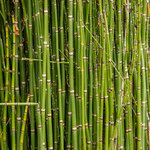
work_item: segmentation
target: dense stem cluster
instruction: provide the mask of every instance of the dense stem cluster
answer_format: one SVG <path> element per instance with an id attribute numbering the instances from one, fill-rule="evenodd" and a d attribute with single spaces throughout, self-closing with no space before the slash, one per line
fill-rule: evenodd
<path id="1" fill-rule="evenodd" d="M 150 6 L 148 0 L 43 0 L 0 0 L 0 150 L 6 150 L 10 149 L 15 150 L 58 150 L 56 149 L 65 150 L 122 150 L 148 150 L 150 147 L 150 89 L 150 65 L 149 56 L 150 39 L 149 28 Z"/>

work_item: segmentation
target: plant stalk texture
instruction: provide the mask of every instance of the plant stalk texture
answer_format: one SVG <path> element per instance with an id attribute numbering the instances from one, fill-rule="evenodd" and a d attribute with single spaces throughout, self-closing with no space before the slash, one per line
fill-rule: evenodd
<path id="1" fill-rule="evenodd" d="M 0 0 L 0 150 L 68 150 L 149 150 L 150 146 L 150 32 L 150 1 L 146 0 Z"/>

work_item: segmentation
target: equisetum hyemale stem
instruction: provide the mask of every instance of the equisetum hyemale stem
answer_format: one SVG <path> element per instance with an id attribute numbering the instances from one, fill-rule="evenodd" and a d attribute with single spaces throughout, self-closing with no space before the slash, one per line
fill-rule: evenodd
<path id="1" fill-rule="evenodd" d="M 0 113 L 0 150 L 21 150 L 34 149 L 43 150 L 53 150 L 57 149 L 64 150 L 104 150 L 123 150 L 127 149 L 148 150 L 150 146 L 149 124 L 150 110 L 150 65 L 149 58 L 150 36 L 149 31 L 150 5 L 148 0 L 91 0 L 8 0 L 0 0 Z"/>

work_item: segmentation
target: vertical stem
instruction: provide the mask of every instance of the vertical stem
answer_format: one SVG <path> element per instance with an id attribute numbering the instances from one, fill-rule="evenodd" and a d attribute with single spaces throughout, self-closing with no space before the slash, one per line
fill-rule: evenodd
<path id="1" fill-rule="evenodd" d="M 11 89 L 11 94 L 12 100 L 11 100 L 13 104 L 15 101 L 15 80 L 16 76 L 15 72 L 16 66 L 16 59 L 15 61 L 16 57 L 15 59 L 16 55 L 16 43 L 15 28 L 15 23 L 14 16 L 12 16 L 13 30 L 13 44 L 12 59 L 12 74 Z M 15 150 L 16 148 L 16 132 L 15 117 L 15 106 L 12 106 L 12 113 L 11 111 L 12 117 L 12 149 Z"/>
<path id="2" fill-rule="evenodd" d="M 80 36 L 81 40 L 80 45 L 81 45 L 80 50 L 80 60 L 81 76 L 81 98 L 82 114 L 82 129 L 83 145 L 83 150 L 86 150 L 86 139 L 85 124 L 85 98 L 84 93 L 85 79 L 84 72 L 85 74 L 84 65 L 83 59 L 84 55 L 84 47 L 85 49 L 84 45 L 85 47 L 84 43 L 85 45 L 84 33 L 84 29 L 83 14 L 83 7 L 82 0 L 80 0 L 78 1 L 79 13 L 79 17 L 80 21 L 79 19 L 80 27 Z"/>
<path id="3" fill-rule="evenodd" d="M 7 23 L 5 28 L 6 36 L 6 45 L 5 45 L 6 47 L 5 52 L 6 50 L 5 54 L 6 58 L 6 70 L 5 77 L 6 75 L 5 80 L 5 102 L 9 101 L 8 100 L 9 88 L 9 46 L 8 48 L 9 42 L 9 35 L 8 31 L 8 27 Z M 4 150 L 7 150 L 7 129 L 6 125 L 7 121 L 6 123 L 7 119 L 7 106 L 4 106 L 3 119 L 3 138 Z"/>
<path id="4" fill-rule="evenodd" d="M 69 48 L 69 85 L 70 83 L 69 92 L 70 90 L 69 98 L 70 103 L 71 101 L 72 117 L 72 135 L 73 145 L 73 149 L 77 150 L 78 149 L 77 140 L 77 130 L 76 113 L 75 99 L 74 90 L 74 66 L 73 62 L 74 60 L 73 53 L 74 55 L 73 38 L 73 0 L 69 0 L 68 3 L 68 15 L 69 23 L 68 21 L 69 25 L 68 24 L 69 28 L 68 37 L 69 42 L 68 40 Z"/>
<path id="5" fill-rule="evenodd" d="M 20 150 L 23 150 L 24 137 L 26 124 L 27 118 L 28 106 L 25 107 L 24 116 L 23 117 L 21 130 L 20 141 L 19 146 L 20 144 L 19 148 L 20 146 Z M 28 94 L 27 101 L 28 103 L 30 98 L 30 97 Z M 18 105 L 18 107 L 19 107 L 19 106 Z"/>

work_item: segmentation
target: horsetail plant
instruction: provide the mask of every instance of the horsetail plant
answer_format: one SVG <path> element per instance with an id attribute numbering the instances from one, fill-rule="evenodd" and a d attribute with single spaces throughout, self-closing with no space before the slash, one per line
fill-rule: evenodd
<path id="1" fill-rule="evenodd" d="M 113 0 L 109 1 L 99 0 L 50 0 L 0 0 L 0 101 L 0 149 L 5 150 L 11 149 L 16 150 L 38 149 L 39 150 L 72 150 L 111 150 L 124 149 L 131 150 L 135 149 L 140 150 L 148 150 L 150 146 L 150 127 L 149 122 L 150 108 L 149 75 L 150 71 L 149 62 L 149 49 L 150 45 L 149 34 L 149 19 L 150 15 L 149 11 L 150 5 L 148 0 Z"/>

